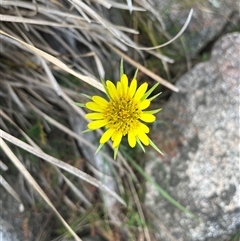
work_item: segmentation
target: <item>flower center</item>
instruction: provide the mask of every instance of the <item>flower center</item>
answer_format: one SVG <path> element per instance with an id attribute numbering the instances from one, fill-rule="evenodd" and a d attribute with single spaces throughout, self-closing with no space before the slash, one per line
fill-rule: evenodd
<path id="1" fill-rule="evenodd" d="M 138 106 L 138 102 L 131 98 L 127 95 L 124 95 L 117 98 L 110 100 L 110 101 L 104 113 L 104 117 L 108 122 L 108 127 L 116 130 L 120 132 L 124 135 L 126 135 L 130 131 L 138 127 L 139 126 L 139 122 L 138 120 L 140 117 L 141 112 Z"/>

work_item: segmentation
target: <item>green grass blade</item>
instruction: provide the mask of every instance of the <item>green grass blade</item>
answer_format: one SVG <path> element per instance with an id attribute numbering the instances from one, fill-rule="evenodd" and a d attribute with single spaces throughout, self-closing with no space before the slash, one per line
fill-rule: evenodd
<path id="1" fill-rule="evenodd" d="M 163 109 L 161 108 L 158 109 L 146 111 L 144 111 L 144 113 L 149 114 L 155 114 L 161 111 Z"/>
<path id="2" fill-rule="evenodd" d="M 150 140 L 150 145 L 159 153 L 163 155 L 163 154 L 159 148 L 155 145 L 151 139 Z"/>
<path id="3" fill-rule="evenodd" d="M 133 79 L 136 79 L 137 78 L 138 70 L 139 69 L 136 69 Z"/>
<path id="4" fill-rule="evenodd" d="M 240 239 L 240 231 L 239 231 L 228 241 L 239 241 Z"/>
<path id="5" fill-rule="evenodd" d="M 144 153 L 145 153 L 145 149 L 140 140 L 138 138 L 136 139 L 139 146 L 140 146 Z"/>
<path id="6" fill-rule="evenodd" d="M 104 88 L 105 92 L 109 99 L 110 101 L 111 98 L 108 91 L 105 81 L 102 79 L 101 78 L 101 82 Z"/>
<path id="7" fill-rule="evenodd" d="M 100 144 L 97 149 L 95 153 L 96 154 L 100 151 L 104 144 Z"/>
<path id="8" fill-rule="evenodd" d="M 92 100 L 92 97 L 86 94 L 82 93 L 80 94 L 88 99 Z"/>
<path id="9" fill-rule="evenodd" d="M 114 160 L 116 160 L 117 155 L 119 147 L 119 146 L 115 148 L 114 149 Z"/>
<path id="10" fill-rule="evenodd" d="M 74 102 L 74 104 L 80 107 L 86 107 L 84 103 L 82 103 Z"/>
<path id="11" fill-rule="evenodd" d="M 157 97 L 161 94 L 161 92 L 157 94 L 150 98 L 148 99 L 151 101 Z"/>
<path id="12" fill-rule="evenodd" d="M 143 100 L 147 99 L 148 96 L 156 89 L 159 84 L 160 83 L 156 83 L 153 87 L 152 85 L 152 88 L 147 91 L 143 96 L 141 100 Z M 161 94 L 160 92 L 158 95 Z"/>
<path id="13" fill-rule="evenodd" d="M 95 130 L 87 129 L 81 132 L 82 134 L 87 133 Z"/>
<path id="14" fill-rule="evenodd" d="M 121 78 L 121 77 L 124 73 L 123 60 L 123 58 L 121 58 L 120 67 L 120 80 Z"/>

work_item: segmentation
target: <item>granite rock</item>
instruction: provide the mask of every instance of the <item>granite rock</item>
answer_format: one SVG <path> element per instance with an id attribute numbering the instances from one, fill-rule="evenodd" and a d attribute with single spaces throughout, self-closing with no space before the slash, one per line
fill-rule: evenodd
<path id="1" fill-rule="evenodd" d="M 23 240 L 27 237 L 25 237 L 25 233 L 23 228 L 26 221 L 26 214 L 20 211 L 20 203 L 13 198 L 3 187 L 0 187 L 0 228 L 0 240 L 5 241 L 18 241 Z"/>
<path id="2" fill-rule="evenodd" d="M 182 42 L 185 46 L 185 54 L 189 55 L 189 57 L 194 58 L 198 54 L 209 44 L 216 40 L 225 30 L 232 31 L 231 29 L 239 29 L 240 23 L 240 16 L 238 11 L 239 7 L 238 1 L 228 0 L 220 0 L 182 1 L 174 0 L 170 1 L 165 0 L 161 1 L 154 1 L 154 6 L 157 12 L 159 12 L 162 17 L 163 23 L 166 23 L 162 27 L 166 29 L 168 32 L 172 32 L 172 36 L 174 36 L 173 29 L 180 29 L 184 24 L 190 11 L 191 7 L 194 11 L 191 21 L 183 36 Z"/>
<path id="3" fill-rule="evenodd" d="M 240 33 L 232 33 L 225 36 L 215 43 L 210 60 L 199 64 L 179 79 L 176 84 L 180 91 L 172 95 L 170 99 L 158 116 L 159 121 L 154 127 L 152 138 L 163 151 L 165 156 L 156 155 L 150 152 L 152 161 L 146 161 L 146 171 L 163 188 L 180 203 L 200 218 L 202 222 L 193 219 L 173 206 L 161 197 L 151 185 L 147 184 L 146 204 L 156 215 L 167 229 L 168 233 L 156 226 L 156 240 L 166 241 L 171 239 L 181 241 L 224 241 L 240 228 L 240 173 L 239 169 L 240 151 L 239 113 L 240 99 L 240 87 L 239 83 L 240 75 Z"/>

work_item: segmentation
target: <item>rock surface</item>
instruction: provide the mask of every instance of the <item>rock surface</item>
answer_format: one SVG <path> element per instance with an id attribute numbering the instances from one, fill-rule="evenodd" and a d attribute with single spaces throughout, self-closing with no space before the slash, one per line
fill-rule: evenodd
<path id="1" fill-rule="evenodd" d="M 155 8 L 159 12 L 162 17 L 165 24 L 166 30 L 169 31 L 174 28 L 180 29 L 184 24 L 191 8 L 194 10 L 193 16 L 189 25 L 183 36 L 185 44 L 186 49 L 185 50 L 190 57 L 194 57 L 208 44 L 215 40 L 221 33 L 231 25 L 232 29 L 239 28 L 240 22 L 240 16 L 238 10 L 239 8 L 238 1 L 228 0 L 213 0 L 191 1 L 183 1 L 173 0 L 171 1 L 165 0 L 161 1 L 154 1 Z"/>
<path id="2" fill-rule="evenodd" d="M 197 65 L 189 72 L 180 78 L 177 83 L 181 92 L 173 94 L 169 101 L 163 108 L 158 117 L 160 122 L 155 125 L 152 138 L 163 151 L 164 156 L 153 156 L 151 161 L 147 161 L 146 170 L 149 175 L 153 177 L 158 184 L 180 203 L 202 219 L 201 223 L 191 218 L 167 202 L 157 193 L 153 187 L 147 184 L 146 203 L 154 212 L 166 228 L 167 232 L 156 225 L 156 240 L 167 241 L 171 240 L 186 241 L 224 241 L 236 232 L 240 227 L 240 173 L 239 169 L 240 151 L 239 145 L 240 141 L 239 126 L 240 87 L 239 83 L 240 75 L 240 33 L 231 33 L 218 40 L 214 46 L 210 60 Z"/>
<path id="3" fill-rule="evenodd" d="M 24 240 L 25 238 L 23 228 L 24 221 L 26 221 L 26 215 L 19 210 L 20 204 L 20 203 L 13 198 L 6 190 L 1 187 L 0 188 L 0 228 L 0 240 L 3 241 L 17 241 Z"/>

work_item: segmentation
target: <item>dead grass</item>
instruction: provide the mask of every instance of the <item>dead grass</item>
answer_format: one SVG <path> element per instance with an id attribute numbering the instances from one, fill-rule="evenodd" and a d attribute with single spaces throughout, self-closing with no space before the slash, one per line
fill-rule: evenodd
<path id="1" fill-rule="evenodd" d="M 43 199 L 46 205 L 42 211 L 47 221 L 42 224 L 43 230 L 33 235 L 39 240 L 54 238 L 61 240 L 68 236 L 66 230 L 77 240 L 81 240 L 81 233 L 87 230 L 93 233 L 97 233 L 109 240 L 123 240 L 122 236 L 131 237 L 135 240 L 153 240 L 147 225 L 138 192 L 141 186 L 136 176 L 128 163 L 120 153 L 117 162 L 113 162 L 111 148 L 106 148 L 94 157 L 99 135 L 95 133 L 88 135 L 80 133 L 85 129 L 84 110 L 74 105 L 73 102 L 85 102 L 85 97 L 80 93 L 92 93 L 104 90 L 98 79 L 108 77 L 110 70 L 118 74 L 117 67 L 121 58 L 147 75 L 173 91 L 177 91 L 176 87 L 139 63 L 133 56 L 144 56 L 145 52 L 154 56 L 164 63 L 165 69 L 173 60 L 152 48 L 145 48 L 138 43 L 136 38 L 131 39 L 132 34 L 137 36 L 138 31 L 128 26 L 114 24 L 109 20 L 108 9 L 114 8 L 121 13 L 125 10 L 127 15 L 132 11 L 138 11 L 138 14 L 145 14 L 146 10 L 152 14 L 164 31 L 164 22 L 149 1 L 140 0 L 136 1 L 137 6 L 133 6 L 132 1 L 122 2 L 102 0 L 88 1 L 73 0 L 65 1 L 58 0 L 54 1 L 18 1 L 2 0 L 0 9 L 1 27 L 1 88 L 0 92 L 1 96 L 1 146 L 4 153 L 19 171 L 25 179 L 24 184 L 27 188 L 23 190 L 13 190 L 5 180 L 2 184 L 25 208 L 38 206 L 39 202 Z M 66 229 L 59 224 L 49 227 L 53 212 Z M 3 176 L 11 176 L 12 164 L 4 163 L 9 169 L 4 169 Z M 61 140 L 61 144 L 55 145 L 55 140 Z"/>

